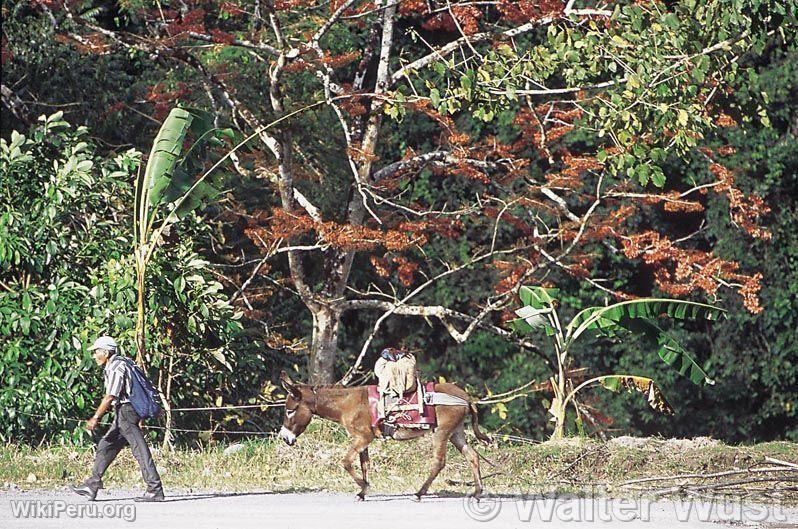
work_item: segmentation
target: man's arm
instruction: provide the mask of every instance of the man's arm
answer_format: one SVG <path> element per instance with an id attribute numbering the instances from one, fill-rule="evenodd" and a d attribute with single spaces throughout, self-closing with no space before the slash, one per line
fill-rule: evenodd
<path id="1" fill-rule="evenodd" d="M 98 423 L 101 418 L 110 408 L 113 403 L 117 397 L 113 395 L 106 395 L 102 400 L 95 413 L 93 417 L 87 421 L 86 428 L 91 431 L 96 427 Z"/>

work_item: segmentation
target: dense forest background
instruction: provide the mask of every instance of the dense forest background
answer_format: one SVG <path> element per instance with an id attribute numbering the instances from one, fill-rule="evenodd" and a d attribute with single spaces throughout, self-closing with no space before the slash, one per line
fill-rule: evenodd
<path id="1" fill-rule="evenodd" d="M 275 59 L 268 56 L 270 15 L 283 20 L 286 33 L 312 34 L 342 2 L 308 7 L 296 2 L 79 2 L 2 0 L 2 139 L 0 184 L 0 440 L 87 439 L 87 433 L 71 419 L 89 416 L 101 393 L 101 375 L 85 349 L 99 333 L 117 336 L 126 354 L 135 354 L 135 273 L 132 258 L 133 182 L 164 116 L 178 102 L 210 111 L 239 140 L 253 131 L 247 111 L 225 106 L 225 96 L 247 103 L 264 123 L 287 111 L 275 107 Z M 760 312 L 751 312 L 731 289 L 686 292 L 687 298 L 712 302 L 729 311 L 726 320 L 673 326 L 673 330 L 717 384 L 700 388 L 667 368 L 645 342 L 632 338 L 586 344 L 572 354 L 587 373 L 631 372 L 655 378 L 677 413 L 672 417 L 659 416 L 635 395 L 616 396 L 595 389 L 586 400 L 595 420 L 587 431 L 603 435 L 713 436 L 733 443 L 798 438 L 798 64 L 794 6 L 752 2 L 650 2 L 677 31 L 687 31 L 688 13 L 706 4 L 722 12 L 738 12 L 750 22 L 748 47 L 722 66 L 723 97 L 712 102 L 734 125 L 705 124 L 695 148 L 725 148 L 724 164 L 742 193 L 759 196 L 771 211 L 757 219 L 770 238 L 749 237 L 731 220 L 726 195 L 701 195 L 701 212 L 630 212 L 627 225 L 651 225 L 672 241 L 698 232 L 691 244 L 761 277 Z M 277 375 L 283 368 L 302 381 L 309 379 L 312 359 L 323 355 L 310 340 L 322 309 L 309 311 L 285 254 L 263 259 L 274 247 L 259 239 L 279 206 L 269 152 L 250 145 L 217 182 L 219 193 L 165 236 L 149 272 L 149 371 L 173 407 L 258 403 L 280 398 Z M 339 313 L 331 371 L 336 381 L 353 365 L 366 343 L 361 384 L 383 346 L 405 346 L 416 353 L 422 377 L 461 382 L 475 398 L 509 391 L 534 379 L 542 384 L 551 376 L 542 339 L 535 350 L 479 324 L 461 344 L 441 318 L 399 313 L 387 317 L 371 338 L 379 312 L 350 310 Z M 364 291 L 405 292 L 439 271 L 424 263 L 461 263 L 490 243 L 490 228 L 472 211 L 451 234 L 427 233 L 424 246 L 364 246 L 353 254 L 347 296 Z M 349 193 L 347 156 L 333 109 L 319 106 L 292 119 L 278 141 L 295 140 L 293 185 L 315 204 L 326 222 L 346 213 L 339 199 Z M 523 281 L 559 287 L 563 313 L 614 300 L 613 291 L 642 296 L 663 294 L 652 263 L 625 257 L 599 240 L 589 245 L 586 276 L 556 266 Z M 525 103 L 490 91 L 471 97 L 471 80 L 457 86 L 465 92 L 444 95 L 445 74 L 435 71 L 427 79 L 427 95 L 455 102 L 446 119 L 477 142 L 514 142 L 524 128 Z M 499 24 L 503 19 L 488 6 L 479 17 L 431 9 L 436 2 L 405 2 L 397 13 L 392 71 L 398 71 L 400 58 L 424 45 L 442 46 L 469 31 L 465 24 Z M 497 196 L 515 184 L 522 189 L 549 167 L 542 149 L 521 154 L 531 161 L 522 180 L 493 189 L 479 178 L 460 180 L 425 167 L 397 185 L 403 200 L 430 205 L 441 195 L 454 210 L 479 193 Z M 479 313 L 504 280 L 522 281 L 513 264 L 496 259 L 493 268 L 438 281 L 419 295 L 419 305 L 444 306 L 459 313 Z M 437 150 L 440 120 L 401 109 L 408 90 L 384 109 L 375 172 L 406 153 Z M 369 22 L 382 11 L 362 8 L 345 21 L 355 29 L 334 29 L 322 39 L 329 71 L 354 73 L 362 63 L 366 87 L 380 72 L 361 53 L 373 40 Z M 548 436 L 546 390 L 481 409 L 487 429 L 541 438 Z M 174 427 L 267 431 L 280 422 L 279 410 L 175 414 Z M 707 160 L 686 150 L 656 156 L 666 191 L 692 186 L 708 177 Z M 317 75 L 298 67 L 287 73 L 280 90 L 294 103 L 323 100 L 325 87 Z M 307 292 L 326 293 L 326 279 L 335 269 L 305 259 Z M 277 228 L 296 244 L 318 245 L 320 239 L 287 223 Z M 525 232 L 519 221 L 501 226 L 493 240 L 509 246 Z M 561 147 L 574 151 L 594 145 L 584 130 L 563 138 Z M 556 34 L 544 29 L 519 44 L 532 49 Z M 605 2 L 601 9 L 643 9 L 649 2 Z M 647 172 L 630 173 L 634 186 L 651 189 Z M 506 318 L 497 310 L 489 326 L 505 328 Z M 515 297 L 503 309 L 521 306 Z"/>

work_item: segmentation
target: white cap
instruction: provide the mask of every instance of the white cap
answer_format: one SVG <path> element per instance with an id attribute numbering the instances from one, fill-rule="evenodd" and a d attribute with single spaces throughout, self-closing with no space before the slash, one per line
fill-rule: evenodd
<path id="1" fill-rule="evenodd" d="M 113 337 L 107 336 L 102 336 L 97 338 L 93 344 L 89 349 L 91 351 L 98 349 L 103 349 L 111 351 L 116 351 L 117 347 L 118 347 L 116 342 Z"/>

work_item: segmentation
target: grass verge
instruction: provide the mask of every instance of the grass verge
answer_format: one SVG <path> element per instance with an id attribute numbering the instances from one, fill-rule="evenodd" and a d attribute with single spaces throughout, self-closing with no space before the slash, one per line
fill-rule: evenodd
<path id="1" fill-rule="evenodd" d="M 615 496 L 651 495 L 668 496 L 691 494 L 731 494 L 790 505 L 798 505 L 798 443 L 772 442 L 749 446 L 730 446 L 711 439 L 677 440 L 621 437 L 606 443 L 577 437 L 554 443 L 512 443 L 498 437 L 490 447 L 471 442 L 494 465 L 481 461 L 486 492 L 505 494 L 575 493 L 598 489 Z M 205 491 L 321 491 L 356 492 L 356 486 L 340 464 L 347 445 L 347 435 L 339 425 L 316 421 L 291 448 L 274 439 L 245 441 L 240 451 L 225 456 L 226 444 L 212 443 L 196 449 L 180 448 L 170 451 L 154 450 L 154 458 L 168 490 Z M 57 489 L 82 480 L 90 473 L 94 455 L 92 447 L 0 445 L 0 481 L 5 489 Z M 371 460 L 371 492 L 413 493 L 426 478 L 430 464 L 431 438 L 427 436 L 419 440 L 404 442 L 376 440 L 369 448 Z M 470 467 L 451 445 L 447 455 L 447 465 L 435 482 L 430 492 L 467 493 L 473 489 Z M 124 450 L 105 475 L 106 488 L 141 489 L 142 485 L 138 467 L 129 450 Z M 794 463 L 796 467 L 783 466 L 784 471 L 748 473 L 751 468 L 781 468 L 765 458 Z M 650 481 L 628 483 L 642 478 Z M 718 473 L 728 473 L 718 477 L 709 476 Z"/>

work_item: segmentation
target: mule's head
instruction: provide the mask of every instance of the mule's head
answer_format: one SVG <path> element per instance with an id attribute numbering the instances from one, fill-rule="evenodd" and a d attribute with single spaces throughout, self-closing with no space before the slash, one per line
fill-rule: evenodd
<path id="1" fill-rule="evenodd" d="M 284 420 L 278 437 L 283 440 L 290 446 L 294 444 L 297 438 L 305 429 L 310 422 L 313 416 L 312 403 L 308 401 L 308 398 L 304 398 L 301 386 L 292 381 L 288 375 L 283 371 L 280 376 L 281 383 L 287 393 Z M 308 395 L 311 399 L 313 395 Z"/>

